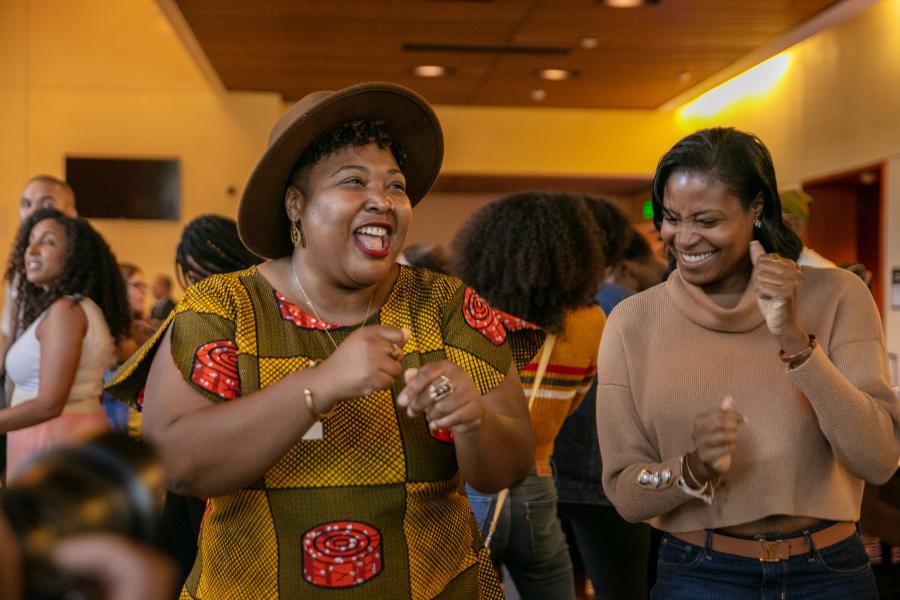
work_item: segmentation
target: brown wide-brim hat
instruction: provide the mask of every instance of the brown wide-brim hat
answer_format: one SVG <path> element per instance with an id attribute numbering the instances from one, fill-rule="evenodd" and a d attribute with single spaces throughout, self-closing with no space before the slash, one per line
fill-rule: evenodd
<path id="1" fill-rule="evenodd" d="M 406 181 L 406 192 L 413 206 L 419 202 L 431 188 L 440 170 L 443 156 L 443 135 L 437 116 L 425 100 L 410 89 L 392 83 L 363 83 L 335 91 L 320 91 L 309 94 L 292 106 L 273 127 L 266 150 L 248 180 L 241 199 L 237 219 L 240 238 L 251 251 L 266 258 L 275 258 L 291 254 L 293 248 L 289 236 L 290 223 L 285 210 L 284 199 L 291 171 L 304 151 L 326 133 L 347 122 L 360 120 L 383 121 L 389 134 L 408 156 L 403 171 Z"/>

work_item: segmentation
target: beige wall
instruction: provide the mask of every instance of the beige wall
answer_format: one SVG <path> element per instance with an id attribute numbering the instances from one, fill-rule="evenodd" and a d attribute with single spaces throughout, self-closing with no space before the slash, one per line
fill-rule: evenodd
<path id="1" fill-rule="evenodd" d="M 184 223 L 206 211 L 234 216 L 239 195 L 228 195 L 229 185 L 241 189 L 282 106 L 276 94 L 218 94 L 209 86 L 152 0 L 109 2 L 101 0 L 4 0 L 0 5 L 0 147 L 0 249 L 9 248 L 17 225 L 17 202 L 24 181 L 32 175 L 44 172 L 63 177 L 65 154 L 181 158 L 181 221 L 117 220 L 93 220 L 96 227 L 107 239 L 120 260 L 141 265 L 149 277 L 156 273 L 173 273 L 174 251 Z"/>

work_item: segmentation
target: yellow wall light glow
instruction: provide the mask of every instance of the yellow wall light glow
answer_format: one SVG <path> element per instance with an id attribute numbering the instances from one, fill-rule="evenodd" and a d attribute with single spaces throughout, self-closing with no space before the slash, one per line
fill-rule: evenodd
<path id="1" fill-rule="evenodd" d="M 774 90 L 789 68 L 792 58 L 791 53 L 781 53 L 746 71 L 705 93 L 679 109 L 678 116 L 682 120 L 710 119 L 720 115 L 730 108 L 750 100 L 759 100 Z"/>

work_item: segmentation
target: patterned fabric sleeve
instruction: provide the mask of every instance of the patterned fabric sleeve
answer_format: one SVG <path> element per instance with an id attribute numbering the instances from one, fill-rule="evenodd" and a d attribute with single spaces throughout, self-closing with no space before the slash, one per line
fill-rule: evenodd
<path id="1" fill-rule="evenodd" d="M 122 365 L 107 385 L 108 391 L 119 400 L 140 411 L 143 405 L 143 393 L 149 371 L 161 339 L 168 329 L 172 328 L 171 350 L 173 360 L 185 379 L 195 389 L 214 403 L 230 400 L 240 396 L 241 378 L 238 366 L 237 313 L 234 295 L 243 291 L 238 278 L 232 275 L 227 277 L 214 276 L 188 288 L 184 297 L 153 337 Z"/>
<path id="2" fill-rule="evenodd" d="M 496 311 L 473 290 L 455 279 L 446 279 L 447 284 L 451 287 L 449 300 L 444 308 L 442 333 L 448 358 L 468 371 L 483 395 L 503 381 L 511 365 L 515 362 L 518 370 L 520 361 L 526 362 L 537 353 L 543 341 L 543 335 L 539 330 L 525 329 L 512 333 L 504 324 L 503 314 Z"/>

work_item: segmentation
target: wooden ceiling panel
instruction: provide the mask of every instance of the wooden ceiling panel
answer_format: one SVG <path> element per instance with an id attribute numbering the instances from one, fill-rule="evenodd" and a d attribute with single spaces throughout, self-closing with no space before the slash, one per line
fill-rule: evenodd
<path id="1" fill-rule="evenodd" d="M 632 9 L 614 9 L 591 0 L 333 0 L 174 0 L 227 89 L 278 92 L 291 101 L 317 89 L 334 89 L 362 81 L 385 80 L 410 85 L 436 104 L 534 105 L 528 93 L 537 87 L 547 90 L 542 105 L 594 108 L 655 108 L 835 4 L 835 0 L 662 0 L 658 4 Z M 451 77 L 425 80 L 411 75 L 412 65 L 433 63 L 453 68 Z M 576 69 L 580 76 L 569 82 L 546 82 L 533 75 L 540 68 Z M 595 49 L 579 48 L 579 39 L 590 36 L 598 40 Z"/>

